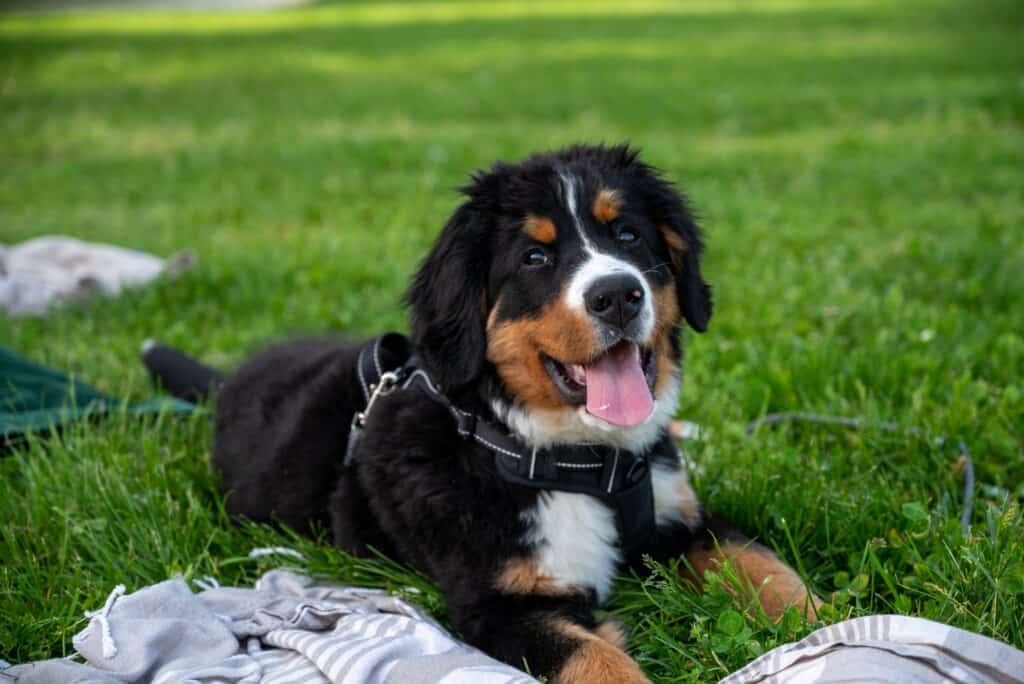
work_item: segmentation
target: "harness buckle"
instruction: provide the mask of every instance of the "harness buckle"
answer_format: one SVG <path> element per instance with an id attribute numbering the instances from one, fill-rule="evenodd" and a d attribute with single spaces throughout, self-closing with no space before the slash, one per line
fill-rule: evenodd
<path id="1" fill-rule="evenodd" d="M 472 436 L 476 432 L 477 415 L 473 413 L 468 413 L 457 410 L 456 415 L 457 429 L 460 435 L 464 437 Z"/>

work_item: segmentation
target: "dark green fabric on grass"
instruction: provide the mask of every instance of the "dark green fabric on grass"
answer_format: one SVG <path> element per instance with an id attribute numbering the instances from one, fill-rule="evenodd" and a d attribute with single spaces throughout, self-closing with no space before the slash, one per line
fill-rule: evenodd
<path id="1" fill-rule="evenodd" d="M 167 397 L 159 397 L 135 403 L 109 396 L 59 371 L 33 363 L 0 346 L 0 437 L 8 439 L 31 432 L 48 430 L 74 420 L 121 410 L 140 415 L 165 411 L 188 414 L 197 408 L 190 403 Z"/>

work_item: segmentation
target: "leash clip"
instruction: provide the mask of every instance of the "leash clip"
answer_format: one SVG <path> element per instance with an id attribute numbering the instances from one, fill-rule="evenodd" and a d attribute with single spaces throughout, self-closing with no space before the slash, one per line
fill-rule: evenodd
<path id="1" fill-rule="evenodd" d="M 344 467 L 349 467 L 355 462 L 356 450 L 362 436 L 362 433 L 371 409 L 378 397 L 387 395 L 393 392 L 401 380 L 400 373 L 393 371 L 382 374 L 377 384 L 370 386 L 372 393 L 365 409 L 360 412 L 356 412 L 353 416 L 346 447 L 346 451 L 343 461 Z"/>
<path id="2" fill-rule="evenodd" d="M 371 385 L 371 389 L 372 393 L 365 409 L 361 412 L 357 412 L 354 417 L 354 423 L 360 427 L 364 427 L 367 419 L 376 400 L 382 396 L 386 396 L 394 391 L 401 379 L 397 371 L 390 371 L 382 374 L 379 382 L 375 385 Z"/>

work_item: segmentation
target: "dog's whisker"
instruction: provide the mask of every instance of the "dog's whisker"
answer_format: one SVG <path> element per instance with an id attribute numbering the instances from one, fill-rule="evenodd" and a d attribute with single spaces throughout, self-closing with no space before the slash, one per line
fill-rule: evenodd
<path id="1" fill-rule="evenodd" d="M 666 262 L 662 262 L 644 270 L 640 272 L 645 275 L 649 273 L 653 273 L 659 271 L 662 267 L 670 265 Z"/>

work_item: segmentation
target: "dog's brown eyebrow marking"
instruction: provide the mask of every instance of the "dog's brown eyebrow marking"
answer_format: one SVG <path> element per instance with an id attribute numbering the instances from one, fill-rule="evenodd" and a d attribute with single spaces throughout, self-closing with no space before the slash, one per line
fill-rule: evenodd
<path id="1" fill-rule="evenodd" d="M 592 206 L 592 212 L 596 219 L 602 223 L 606 224 L 617 218 L 622 208 L 623 204 L 621 193 L 617 190 L 603 188 L 597 193 Z"/>
<path id="2" fill-rule="evenodd" d="M 545 244 L 550 244 L 554 242 L 557 236 L 557 231 L 554 222 L 549 218 L 529 214 L 524 225 L 524 231 L 534 239 Z"/>

